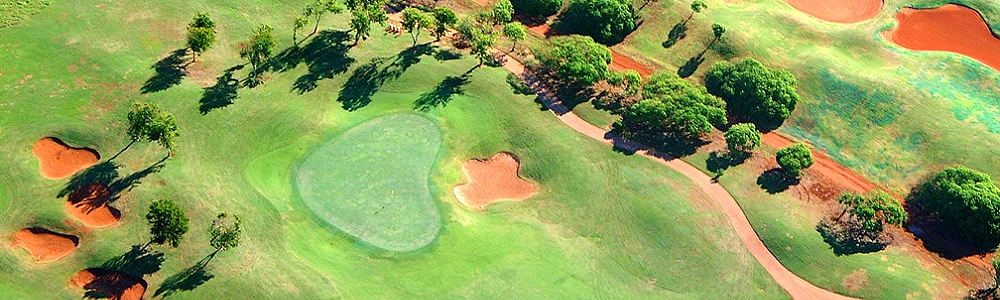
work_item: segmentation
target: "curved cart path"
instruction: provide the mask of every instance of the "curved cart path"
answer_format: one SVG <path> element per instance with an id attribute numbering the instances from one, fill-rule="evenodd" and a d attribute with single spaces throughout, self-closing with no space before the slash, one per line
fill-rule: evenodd
<path id="1" fill-rule="evenodd" d="M 764 268 L 775 280 L 784 289 L 795 299 L 853 299 L 820 288 L 799 277 L 784 267 L 760 240 L 738 203 L 725 188 L 714 182 L 711 177 L 686 162 L 614 135 L 581 119 L 562 105 L 555 102 L 553 97 L 539 84 L 520 62 L 512 58 L 506 60 L 503 67 L 520 77 L 533 88 L 547 107 L 564 123 L 578 132 L 609 145 L 614 145 L 621 148 L 633 150 L 637 153 L 673 169 L 692 180 L 705 192 L 718 202 L 743 243 Z"/>

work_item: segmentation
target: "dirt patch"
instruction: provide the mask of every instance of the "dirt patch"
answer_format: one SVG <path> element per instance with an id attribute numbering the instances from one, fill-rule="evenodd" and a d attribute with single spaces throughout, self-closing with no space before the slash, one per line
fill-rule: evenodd
<path id="1" fill-rule="evenodd" d="M 69 254 L 75 250 L 79 243 L 79 238 L 75 236 L 71 235 L 57 233 L 41 228 L 26 228 L 17 232 L 14 237 L 14 245 L 25 248 L 35 260 L 41 263 L 45 263 L 55 261 Z"/>
<path id="2" fill-rule="evenodd" d="M 823 153 L 813 151 L 813 155 L 815 159 L 815 164 L 808 169 L 823 176 L 831 183 L 837 185 L 854 192 L 862 193 L 879 188 L 875 184 L 834 161 Z M 785 148 L 795 142 L 772 132 L 763 135 L 762 139 L 765 144 L 771 147 L 778 148 Z"/>
<path id="3" fill-rule="evenodd" d="M 823 20 L 840 23 L 855 23 L 871 19 L 878 15 L 884 5 L 884 0 L 785 0 L 789 5 L 801 11 Z"/>
<path id="4" fill-rule="evenodd" d="M 853 293 L 857 293 L 863 288 L 867 287 L 868 283 L 868 277 L 866 269 L 860 269 L 854 271 L 850 274 L 844 277 L 842 284 L 843 284 L 844 288 Z"/>
<path id="5" fill-rule="evenodd" d="M 40 165 L 40 172 L 46 178 L 56 180 L 65 178 L 79 171 L 95 164 L 99 161 L 100 157 L 99 153 L 95 150 L 84 148 L 77 148 L 69 146 L 57 138 L 51 137 L 47 137 L 41 139 L 35 143 L 32 149 L 32 153 L 39 159 Z"/>
<path id="6" fill-rule="evenodd" d="M 465 162 L 462 166 L 463 173 L 467 176 L 468 182 L 454 188 L 454 194 L 461 203 L 469 207 L 480 209 L 494 202 L 501 201 L 520 201 L 530 197 L 537 192 L 537 186 L 523 179 L 518 176 L 519 162 L 515 156 L 506 152 L 501 152 L 492 156 L 489 160 L 473 159 Z"/>
<path id="7" fill-rule="evenodd" d="M 92 227 L 104 227 L 113 225 L 118 223 L 121 213 L 115 208 L 108 206 L 107 202 L 111 195 L 111 191 L 105 184 L 95 183 L 73 192 L 69 195 L 65 204 L 65 208 L 68 214 L 85 225 Z"/>
<path id="8" fill-rule="evenodd" d="M 142 299 L 147 287 L 147 283 L 143 279 L 134 277 L 121 272 L 108 270 L 99 268 L 90 268 L 77 273 L 69 280 L 75 285 L 90 291 L 96 292 L 101 294 L 109 299 L 120 300 Z"/>
<path id="9" fill-rule="evenodd" d="M 650 68 L 645 66 L 626 56 L 621 54 L 616 51 L 612 50 L 612 62 L 609 66 L 610 69 L 616 71 L 621 71 L 630 69 L 635 70 L 644 77 L 650 76 L 653 72 Z"/>
<path id="10" fill-rule="evenodd" d="M 929 9 L 902 8 L 896 16 L 896 26 L 888 31 L 883 32 L 883 37 L 905 48 L 918 51 L 944 51 L 956 53 L 967 56 L 983 63 L 996 70 L 1000 70 L 1000 54 L 995 50 L 1000 48 L 1000 40 L 994 35 L 981 15 L 975 10 L 968 7 L 954 4 L 947 4 L 937 8 Z"/>

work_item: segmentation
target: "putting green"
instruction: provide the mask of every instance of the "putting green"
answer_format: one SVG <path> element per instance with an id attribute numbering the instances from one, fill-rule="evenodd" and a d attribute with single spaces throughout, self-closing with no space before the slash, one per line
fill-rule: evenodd
<path id="1" fill-rule="evenodd" d="M 440 218 L 428 187 L 430 170 L 435 161 L 441 142 L 441 135 L 436 125 L 423 117 L 411 114 L 395 114 L 374 119 L 356 126 L 324 144 L 303 162 L 296 175 L 296 182 L 299 193 L 306 205 L 321 219 L 351 235 L 380 248 L 393 251 L 412 251 L 427 245 L 435 239 L 440 228 Z"/>

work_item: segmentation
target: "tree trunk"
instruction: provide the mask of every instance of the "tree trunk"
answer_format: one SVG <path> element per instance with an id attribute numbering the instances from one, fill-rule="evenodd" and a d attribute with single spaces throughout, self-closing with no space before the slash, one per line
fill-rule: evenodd
<path id="1" fill-rule="evenodd" d="M 111 161 L 115 159 L 121 154 L 131 147 L 136 141 L 139 141 L 136 139 L 132 139 L 132 140 L 126 147 L 121 150 L 107 161 Z"/>
<path id="2" fill-rule="evenodd" d="M 318 33 L 318 29 L 319 23 L 321 16 L 322 15 L 318 15 L 315 22 L 314 28 L 313 35 L 317 33 Z"/>

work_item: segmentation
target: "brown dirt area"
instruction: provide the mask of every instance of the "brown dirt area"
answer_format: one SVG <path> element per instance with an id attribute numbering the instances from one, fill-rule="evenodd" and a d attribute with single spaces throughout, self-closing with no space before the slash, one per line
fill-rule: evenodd
<path id="1" fill-rule="evenodd" d="M 85 289 L 97 292 L 113 300 L 137 300 L 142 299 L 147 287 L 147 283 L 143 279 L 134 277 L 121 272 L 107 270 L 99 268 L 91 268 L 77 272 L 70 280 L 74 285 Z"/>
<path id="2" fill-rule="evenodd" d="M 79 238 L 72 235 L 62 234 L 39 228 L 26 228 L 17 232 L 14 237 L 14 246 L 19 246 L 25 248 L 35 260 L 41 263 L 45 263 L 58 260 L 73 252 L 79 244 Z"/>
<path id="3" fill-rule="evenodd" d="M 111 193 L 108 187 L 99 183 L 94 183 L 87 187 L 73 192 L 69 195 L 65 204 L 65 208 L 68 214 L 77 220 L 90 227 L 105 227 L 117 224 L 121 215 L 120 211 L 107 205 L 107 200 Z"/>
<path id="4" fill-rule="evenodd" d="M 622 54 L 609 48 L 609 50 L 612 50 L 612 62 L 609 66 L 610 69 L 616 71 L 621 71 L 629 69 L 636 70 L 641 76 L 646 77 L 652 75 L 653 71 L 649 68 Z"/>
<path id="5" fill-rule="evenodd" d="M 878 15 L 881 11 L 884 5 L 884 0 L 785 0 L 789 5 L 803 12 L 823 20 L 840 23 L 855 23 L 871 19 Z"/>
<path id="6" fill-rule="evenodd" d="M 1000 49 L 1000 40 L 994 35 L 981 15 L 975 10 L 964 6 L 952 4 L 947 4 L 940 7 L 931 9 L 923 9 L 903 8 L 896 16 L 896 27 L 882 33 L 885 38 L 905 48 L 918 51 L 944 51 L 956 53 L 970 57 L 987 65 L 996 70 L 1000 70 L 1000 54 L 995 50 Z"/>
<path id="7" fill-rule="evenodd" d="M 494 202 L 501 201 L 520 201 L 530 197 L 537 192 L 537 187 L 530 182 L 518 177 L 519 162 L 515 156 L 506 152 L 501 152 L 492 156 L 489 160 L 473 159 L 465 162 L 462 166 L 463 173 L 467 176 L 469 182 L 458 185 L 454 189 L 454 193 L 460 202 L 468 207 L 480 209 Z"/>
<path id="8" fill-rule="evenodd" d="M 39 159 L 41 173 L 45 178 L 57 180 L 65 178 L 79 171 L 95 164 L 99 161 L 100 156 L 98 152 L 94 150 L 86 148 L 76 148 L 67 145 L 57 138 L 49 137 L 41 139 L 35 143 L 32 149 L 32 153 Z"/>
<path id="9" fill-rule="evenodd" d="M 815 164 L 808 169 L 818 173 L 835 185 L 841 186 L 848 190 L 860 193 L 864 193 L 879 187 L 876 184 L 855 173 L 833 160 L 823 153 L 812 150 L 815 160 Z M 771 147 L 778 148 L 784 148 L 794 143 L 793 141 L 777 134 L 771 132 L 763 135 L 762 139 L 763 143 Z"/>

